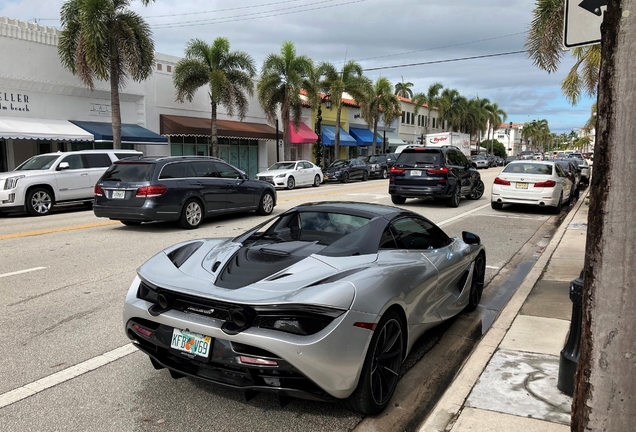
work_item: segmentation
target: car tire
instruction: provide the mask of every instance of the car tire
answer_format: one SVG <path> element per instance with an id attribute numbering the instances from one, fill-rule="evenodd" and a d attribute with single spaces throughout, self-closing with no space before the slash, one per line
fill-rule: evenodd
<path id="1" fill-rule="evenodd" d="M 348 183 L 349 181 L 349 174 L 348 172 L 344 172 L 342 175 L 342 183 Z"/>
<path id="2" fill-rule="evenodd" d="M 319 175 L 317 173 L 314 178 L 313 187 L 319 187 L 321 183 L 321 180 Z"/>
<path id="3" fill-rule="evenodd" d="M 503 207 L 503 203 L 495 202 L 491 202 L 491 208 L 495 210 L 501 210 Z"/>
<path id="4" fill-rule="evenodd" d="M 286 188 L 286 189 L 290 190 L 294 189 L 295 185 L 295 180 L 293 176 L 289 176 L 287 181 Z"/>
<path id="5" fill-rule="evenodd" d="M 394 393 L 400 374 L 404 351 L 405 350 L 403 333 L 404 331 L 401 319 L 395 311 L 388 311 L 381 319 L 373 333 L 365 358 L 357 388 L 345 402 L 346 406 L 351 409 L 369 415 L 378 415 L 385 409 Z"/>
<path id="6" fill-rule="evenodd" d="M 406 198 L 401 196 L 393 195 L 391 195 L 391 200 L 393 204 L 403 204 L 406 202 Z"/>
<path id="7" fill-rule="evenodd" d="M 553 214 L 560 214 L 562 208 L 563 202 L 563 198 L 562 193 L 559 198 L 559 200 L 557 206 L 553 207 L 552 210 Z"/>
<path id="8" fill-rule="evenodd" d="M 187 229 L 195 229 L 199 227 L 202 222 L 204 213 L 203 209 L 200 202 L 196 199 L 192 198 L 187 200 L 182 210 L 179 222 L 180 227 Z"/>
<path id="9" fill-rule="evenodd" d="M 369 177 L 369 173 L 368 171 L 364 171 L 362 177 L 362 181 L 367 181 Z"/>
<path id="10" fill-rule="evenodd" d="M 472 190 L 470 194 L 466 195 L 465 197 L 470 200 L 478 200 L 483 196 L 485 187 L 483 182 L 481 180 L 477 180 L 474 185 Z"/>
<path id="11" fill-rule="evenodd" d="M 382 169 L 380 176 L 382 179 L 386 179 L 388 178 L 388 174 L 387 169 Z"/>
<path id="12" fill-rule="evenodd" d="M 461 186 L 457 183 L 454 189 L 451 196 L 447 198 L 445 202 L 447 207 L 457 208 L 459 205 L 461 198 Z"/>
<path id="13" fill-rule="evenodd" d="M 271 214 L 273 210 L 274 206 L 274 198 L 271 192 L 264 192 L 260 199 L 258 208 L 256 212 L 259 215 L 266 216 Z"/>
<path id="14" fill-rule="evenodd" d="M 122 220 L 120 221 L 123 225 L 128 226 L 138 226 L 142 223 L 139 221 Z"/>
<path id="15" fill-rule="evenodd" d="M 27 212 L 32 216 L 43 216 L 51 213 L 53 206 L 53 200 L 50 191 L 45 188 L 33 188 L 27 193 L 25 203 Z"/>
<path id="16" fill-rule="evenodd" d="M 464 310 L 467 312 L 471 312 L 477 309 L 481 300 L 484 288 L 485 272 L 485 266 L 486 264 L 484 255 L 480 253 L 475 260 L 474 264 L 473 275 L 470 288 L 468 303 Z"/>

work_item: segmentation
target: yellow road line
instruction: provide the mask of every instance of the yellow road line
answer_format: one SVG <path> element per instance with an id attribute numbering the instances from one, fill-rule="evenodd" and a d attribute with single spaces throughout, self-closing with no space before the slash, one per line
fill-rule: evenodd
<path id="1" fill-rule="evenodd" d="M 0 240 L 4 240 L 8 239 L 26 237 L 30 236 L 34 236 L 67 231 L 83 229 L 105 226 L 117 224 L 120 222 L 116 221 L 107 221 L 105 222 L 101 222 L 89 224 L 70 226 L 33 231 L 2 235 L 0 235 Z"/>

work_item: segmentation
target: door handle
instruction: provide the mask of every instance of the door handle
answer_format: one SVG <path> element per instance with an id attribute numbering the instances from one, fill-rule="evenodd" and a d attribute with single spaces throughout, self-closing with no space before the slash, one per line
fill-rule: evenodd
<path id="1" fill-rule="evenodd" d="M 82 173 L 81 176 L 88 176 L 88 173 Z"/>

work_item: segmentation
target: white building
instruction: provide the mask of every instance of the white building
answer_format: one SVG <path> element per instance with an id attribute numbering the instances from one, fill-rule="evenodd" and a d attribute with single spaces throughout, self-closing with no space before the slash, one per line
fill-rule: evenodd
<path id="1" fill-rule="evenodd" d="M 518 155 L 520 152 L 525 150 L 525 147 L 522 141 L 522 135 L 523 123 L 518 123 L 510 122 L 508 123 L 502 123 L 494 132 L 494 138 L 503 144 L 507 151 L 508 156 Z"/>
<path id="2" fill-rule="evenodd" d="M 415 105 L 410 99 L 398 96 L 402 107 L 402 113 L 398 123 L 398 131 L 399 138 L 408 144 L 422 143 L 425 134 L 428 122 L 428 107 L 424 106 L 419 108 L 417 115 L 414 114 Z M 439 120 L 439 112 L 434 108 L 431 113 L 431 125 L 429 133 L 438 133 L 446 131 L 446 121 Z"/>

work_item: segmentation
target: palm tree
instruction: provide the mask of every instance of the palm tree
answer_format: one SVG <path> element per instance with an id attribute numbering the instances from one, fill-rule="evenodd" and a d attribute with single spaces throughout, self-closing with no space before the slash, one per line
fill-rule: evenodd
<path id="1" fill-rule="evenodd" d="M 385 126 L 392 123 L 401 111 L 401 104 L 398 98 L 391 92 L 392 86 L 388 79 L 384 77 L 380 77 L 374 84 L 366 89 L 367 93 L 361 105 L 361 114 L 367 124 L 373 127 L 373 135 L 372 154 L 376 154 L 376 140 L 378 124 L 381 118 Z"/>
<path id="2" fill-rule="evenodd" d="M 441 112 L 440 120 L 446 120 L 448 125 L 447 127 L 447 131 L 460 131 L 465 117 L 468 103 L 466 98 L 464 97 L 455 89 L 445 88 L 440 96 L 441 102 L 440 104 Z"/>
<path id="3" fill-rule="evenodd" d="M 276 120 L 278 107 L 280 107 L 283 126 L 283 138 L 284 160 L 290 160 L 289 131 L 290 119 L 297 128 L 301 121 L 302 107 L 301 90 L 311 88 L 308 78 L 312 72 L 313 62 L 310 58 L 304 55 L 297 55 L 293 42 L 285 41 L 281 48 L 280 54 L 269 54 L 264 61 L 262 69 L 262 75 L 257 87 L 259 102 L 269 122 L 273 124 Z"/>
<path id="4" fill-rule="evenodd" d="M 507 114 L 504 110 L 500 108 L 496 102 L 492 103 L 488 106 L 488 124 L 489 124 L 487 137 L 490 142 L 490 132 L 492 128 L 493 134 L 493 139 L 494 141 L 495 125 L 497 129 L 498 129 L 502 123 L 506 122 L 507 118 Z M 492 145 L 493 144 L 491 141 L 491 154 L 493 150 Z"/>
<path id="5" fill-rule="evenodd" d="M 532 123 L 527 123 L 523 126 L 522 133 L 522 138 L 527 140 L 528 149 L 530 150 L 530 144 L 532 141 L 532 150 L 537 150 L 540 146 L 544 146 L 549 140 L 551 135 L 547 119 L 542 119 L 540 120 L 533 120 Z"/>
<path id="6" fill-rule="evenodd" d="M 414 98 L 413 97 L 413 92 L 411 88 L 414 84 L 411 82 L 404 82 L 404 79 L 402 75 L 402 81 L 396 84 L 395 87 L 395 95 L 410 99 Z"/>
<path id="7" fill-rule="evenodd" d="M 58 47 L 58 55 L 63 66 L 77 76 L 89 89 L 93 90 L 95 80 L 110 80 L 111 102 L 111 118 L 113 133 L 113 149 L 121 149 L 121 115 L 119 89 L 123 87 L 127 78 L 140 82 L 146 79 L 152 72 L 154 61 L 154 44 L 150 27 L 140 15 L 128 9 L 131 0 L 68 0 L 61 6 L 60 19 L 63 29 L 60 35 Z M 141 0 L 142 4 L 147 5 L 151 0 Z"/>
<path id="8" fill-rule="evenodd" d="M 342 98 L 343 93 L 348 93 L 358 104 L 362 104 L 367 90 L 370 84 L 368 79 L 363 76 L 363 70 L 360 64 L 354 61 L 348 61 L 337 74 L 329 73 L 326 78 L 328 82 L 333 103 L 336 109 L 335 141 L 334 146 L 335 158 L 339 160 L 340 138 L 340 122 L 343 103 Z"/>
<path id="9" fill-rule="evenodd" d="M 416 116 L 421 106 L 427 105 L 426 135 L 430 133 L 431 123 L 431 115 L 434 108 L 437 107 L 440 118 L 442 113 L 441 108 L 443 101 L 440 95 L 440 92 L 443 88 L 443 84 L 437 82 L 430 85 L 426 93 L 418 93 L 413 96 L 414 110 L 414 114 Z"/>
<path id="10" fill-rule="evenodd" d="M 325 77 L 329 75 L 337 74 L 335 66 L 328 62 L 321 62 L 320 64 L 312 68 L 306 80 L 307 85 L 306 92 L 307 99 L 310 105 L 317 110 L 317 121 L 321 121 L 321 110 L 323 98 L 323 93 L 329 93 L 329 85 Z M 318 141 L 314 146 L 314 154 L 316 161 L 316 165 L 321 166 L 323 157 L 322 137 L 318 136 Z M 317 134 L 321 132 L 316 129 Z"/>
<path id="11" fill-rule="evenodd" d="M 228 39 L 218 36 L 211 45 L 200 39 L 193 39 L 188 42 L 185 52 L 185 57 L 178 62 L 174 69 L 173 80 L 176 91 L 176 100 L 182 103 L 186 100 L 191 101 L 200 87 L 207 85 L 211 108 L 211 120 L 210 143 L 213 156 L 218 157 L 219 153 L 217 133 L 217 109 L 219 105 L 223 106 L 229 116 L 233 116 L 236 110 L 241 121 L 247 113 L 249 103 L 246 95 L 253 96 L 254 84 L 252 80 L 256 73 L 254 61 L 250 55 L 241 51 L 230 51 L 230 43 Z"/>
<path id="12" fill-rule="evenodd" d="M 562 39 L 564 20 L 564 2 L 560 0 L 537 0 L 533 14 L 533 18 L 525 45 L 527 51 L 535 66 L 552 73 L 557 70 L 564 52 L 562 48 Z M 591 96 L 595 96 L 599 76 L 601 53 L 600 43 L 590 46 L 574 48 L 571 53 L 577 60 L 562 83 L 562 92 L 570 101 L 573 105 L 577 104 L 583 92 Z"/>

